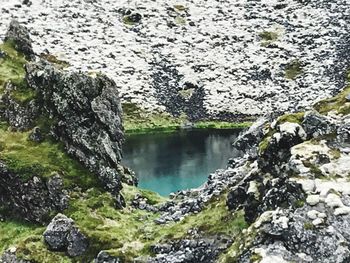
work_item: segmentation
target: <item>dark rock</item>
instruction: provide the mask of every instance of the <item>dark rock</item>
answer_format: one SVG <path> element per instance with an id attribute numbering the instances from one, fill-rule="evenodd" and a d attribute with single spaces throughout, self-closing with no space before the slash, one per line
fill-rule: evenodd
<path id="1" fill-rule="evenodd" d="M 87 252 L 88 246 L 88 240 L 85 236 L 85 235 L 80 232 L 77 228 L 72 228 L 67 237 L 68 245 L 67 250 L 67 254 L 72 257 L 79 256 L 85 253 L 86 250 Z"/>
<path id="2" fill-rule="evenodd" d="M 304 117 L 304 119 L 302 123 L 302 126 L 306 133 L 308 138 L 315 138 L 326 135 L 334 133 L 336 128 L 334 124 L 333 124 L 324 116 L 316 112 L 307 112 Z"/>
<path id="3" fill-rule="evenodd" d="M 10 171 L 4 163 L 0 162 L 0 200 L 8 216 L 23 219 L 31 222 L 44 223 L 48 221 L 50 213 L 54 211 L 63 211 L 66 207 L 67 209 L 68 199 L 67 193 L 63 189 L 63 183 L 61 178 L 57 175 L 48 180 L 47 182 L 33 175 L 32 179 L 25 179 Z"/>
<path id="4" fill-rule="evenodd" d="M 29 8 L 32 4 L 33 3 L 29 0 L 23 0 L 22 3 L 22 4 L 28 6 Z"/>
<path id="5" fill-rule="evenodd" d="M 281 165 L 287 161 L 291 157 L 290 148 L 302 142 L 306 139 L 306 134 L 302 127 L 299 124 L 287 122 L 277 126 L 277 132 L 273 134 L 269 141 L 267 148 L 262 152 L 258 160 L 259 166 L 263 172 L 270 172 L 277 177 L 282 167 Z"/>
<path id="6" fill-rule="evenodd" d="M 95 78 L 86 75 L 81 73 L 69 72 L 65 72 L 57 69 L 47 62 L 41 61 L 40 62 L 27 64 L 26 69 L 27 73 L 26 78 L 29 85 L 37 91 L 41 105 L 42 110 L 57 120 L 56 124 L 51 128 L 56 137 L 65 143 L 67 151 L 75 157 L 98 176 L 105 188 L 117 197 L 122 186 L 121 183 L 123 175 L 118 168 L 121 158 L 121 148 L 124 138 L 121 116 L 122 109 L 115 82 L 103 75 L 99 75 Z M 118 206 L 124 205 L 119 202 Z"/>
<path id="7" fill-rule="evenodd" d="M 227 205 L 230 210 L 235 210 L 246 201 L 247 197 L 246 189 L 244 187 L 240 186 L 238 186 L 232 191 L 228 194 L 227 201 Z"/>
<path id="8" fill-rule="evenodd" d="M 350 122 L 347 122 L 343 124 L 337 129 L 337 134 L 336 138 L 337 142 L 338 142 L 344 146 L 350 147 Z"/>
<path id="9" fill-rule="evenodd" d="M 245 220 L 249 223 L 254 222 L 256 218 L 264 212 L 269 210 L 273 210 L 279 207 L 287 208 L 296 206 L 300 200 L 305 200 L 306 196 L 302 189 L 301 185 L 291 181 L 282 176 L 281 177 L 273 180 L 267 180 L 264 184 L 254 181 L 256 188 L 256 193 L 252 192 L 248 192 L 248 188 L 253 181 L 250 179 L 235 187 L 229 192 L 226 203 L 229 209 L 235 211 L 243 208 L 245 213 Z M 263 176 L 259 174 L 258 179 L 263 181 Z"/>
<path id="10" fill-rule="evenodd" d="M 5 92 L 0 99 L 0 105 L 1 103 L 0 111 L 0 115 L 3 119 L 7 121 L 10 126 L 15 130 L 21 131 L 25 131 L 32 128 L 34 121 L 37 117 L 39 113 L 39 109 L 37 103 L 33 100 L 26 103 L 20 103 L 13 99 L 11 95 L 12 91 L 16 89 L 16 87 L 10 83 L 8 83 L 5 88 Z"/>
<path id="11" fill-rule="evenodd" d="M 258 143 L 260 142 L 264 135 L 264 131 L 269 121 L 269 119 L 265 117 L 261 117 L 263 118 L 258 119 L 249 129 L 241 133 L 233 143 L 233 147 L 244 154 L 249 153 L 252 157 L 254 156 L 256 157 L 258 153 L 257 150 Z"/>
<path id="12" fill-rule="evenodd" d="M 43 136 L 39 127 L 35 127 L 30 134 L 29 137 L 30 140 L 36 142 L 42 142 L 44 138 L 43 137 Z"/>
<path id="13" fill-rule="evenodd" d="M 123 262 L 119 259 L 120 258 L 114 257 L 110 255 L 106 252 L 104 251 L 100 251 L 96 258 L 95 257 L 94 263 L 119 263 Z"/>
<path id="14" fill-rule="evenodd" d="M 7 55 L 4 51 L 0 50 L 0 59 L 6 58 Z"/>
<path id="15" fill-rule="evenodd" d="M 74 257 L 79 256 L 83 254 L 87 251 L 88 247 L 88 240 L 79 230 L 74 224 L 74 221 L 62 214 L 57 214 L 52 220 L 43 234 L 45 241 L 49 247 L 50 250 L 57 251 L 65 251 L 69 256 Z"/>
<path id="16" fill-rule="evenodd" d="M 127 16 L 128 21 L 129 21 L 133 23 L 139 23 L 141 21 L 142 17 L 142 15 L 138 13 L 132 13 L 128 15 Z"/>
<path id="17" fill-rule="evenodd" d="M 28 60 L 31 60 L 35 58 L 35 54 L 32 48 L 32 41 L 29 34 L 28 30 L 23 26 L 19 24 L 20 23 L 16 20 L 12 20 L 10 24 L 4 40 L 13 42 L 14 46 L 17 51 L 21 52 L 25 55 Z"/>
<path id="18" fill-rule="evenodd" d="M 148 263 L 165 263 L 169 262 L 176 263 L 195 263 L 199 262 L 204 263 L 210 263 L 215 262 L 219 254 L 223 251 L 228 248 L 232 241 L 218 236 L 210 239 L 201 238 L 199 239 L 186 239 L 165 244 L 158 244 L 152 247 L 152 250 L 157 256 L 148 260 Z"/>
<path id="19" fill-rule="evenodd" d="M 65 251 L 67 248 L 69 243 L 67 239 L 73 227 L 74 221 L 71 219 L 62 214 L 57 214 L 52 220 L 43 234 L 45 242 L 46 242 L 49 247 L 50 250 L 57 251 Z"/>

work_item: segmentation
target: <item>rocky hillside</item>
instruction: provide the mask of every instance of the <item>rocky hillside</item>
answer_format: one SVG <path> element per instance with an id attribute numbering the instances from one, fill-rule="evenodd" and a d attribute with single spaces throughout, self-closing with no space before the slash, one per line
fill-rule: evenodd
<path id="1" fill-rule="evenodd" d="M 92 262 L 96 263 L 141 262 L 157 263 L 196 262 L 240 262 L 300 262 L 345 263 L 350 261 L 350 237 L 348 233 L 350 221 L 350 154 L 350 87 L 345 87 L 338 95 L 315 103 L 310 110 L 281 116 L 277 118 L 264 117 L 259 119 L 234 142 L 235 148 L 241 152 L 240 157 L 229 160 L 227 169 L 217 171 L 209 176 L 207 182 L 199 188 L 176 193 L 167 198 L 163 198 L 154 193 L 137 188 L 132 172 L 120 165 L 123 136 L 122 112 L 115 82 L 102 74 L 92 76 L 63 69 L 68 65 L 52 56 L 38 57 L 33 50 L 27 29 L 13 20 L 0 47 L 1 120 L 0 139 L 0 263 L 13 263 Z"/>
<path id="2" fill-rule="evenodd" d="M 345 70 L 349 65 L 350 3 L 346 0 L 309 0 L 217 1 L 213 0 L 171 1 L 84 0 L 73 1 L 63 0 L 1 0 L 0 32 L 5 32 L 9 20 L 15 18 L 27 25 L 32 34 L 34 51 L 39 54 L 48 52 L 70 63 L 72 69 L 88 72 L 102 71 L 115 80 L 122 101 L 127 109 L 136 107 L 142 112 L 146 111 L 156 115 L 166 112 L 177 117 L 184 116 L 192 121 L 201 119 L 218 120 L 250 120 L 257 115 L 272 112 L 294 111 L 310 107 L 315 100 L 333 95 L 343 88 L 345 80 Z M 152 121 L 157 123 L 152 114 Z"/>

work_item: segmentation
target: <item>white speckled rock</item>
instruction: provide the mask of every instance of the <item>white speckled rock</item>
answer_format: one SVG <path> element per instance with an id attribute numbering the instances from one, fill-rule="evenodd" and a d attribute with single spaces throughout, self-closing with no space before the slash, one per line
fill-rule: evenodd
<path id="1" fill-rule="evenodd" d="M 20 0 L 1 0 L 0 32 L 5 33 L 11 18 L 16 18 L 30 29 L 34 41 L 33 46 L 35 52 L 40 53 L 47 49 L 53 54 L 70 62 L 72 69 L 87 71 L 101 71 L 114 79 L 120 88 L 122 101 L 137 103 L 147 110 L 169 110 L 169 106 L 158 95 L 172 90 L 181 91 L 187 81 L 204 89 L 203 107 L 208 116 L 221 116 L 226 113 L 236 116 L 248 115 L 258 115 L 269 112 L 293 110 L 310 106 L 315 100 L 328 96 L 345 85 L 342 70 L 347 68 L 348 59 L 346 56 L 349 43 L 345 40 L 349 33 L 349 2 L 345 0 L 336 0 L 331 2 L 324 0 L 297 1 L 285 0 L 280 9 L 278 1 L 238 1 L 192 0 L 186 1 L 187 11 L 180 11 L 173 7 L 178 1 L 125 0 L 77 1 L 61 0 L 32 0 L 32 6 L 23 5 Z M 287 65 L 294 61 L 299 61 L 303 68 L 302 73 L 293 80 L 284 78 Z M 123 24 L 123 15 L 127 10 L 140 13 L 142 17 L 139 23 L 132 25 Z M 263 39 L 261 32 L 273 32 L 277 34 L 276 40 L 268 41 Z M 169 82 L 163 82 L 169 76 Z"/>

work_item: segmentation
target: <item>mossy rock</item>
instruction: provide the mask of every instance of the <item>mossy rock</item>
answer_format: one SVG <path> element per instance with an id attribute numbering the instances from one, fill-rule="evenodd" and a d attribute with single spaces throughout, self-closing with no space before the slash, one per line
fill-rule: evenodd
<path id="1" fill-rule="evenodd" d="M 301 62 L 297 59 L 290 62 L 290 63 L 286 65 L 285 72 L 285 78 L 292 80 L 293 80 L 299 76 L 299 75 L 303 73 L 303 66 Z"/>

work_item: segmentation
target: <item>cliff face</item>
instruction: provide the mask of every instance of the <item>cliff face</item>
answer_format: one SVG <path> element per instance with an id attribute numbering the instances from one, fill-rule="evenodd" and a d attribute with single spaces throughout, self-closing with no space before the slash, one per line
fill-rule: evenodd
<path id="1" fill-rule="evenodd" d="M 72 69 L 87 71 L 97 71 L 102 70 L 115 80 L 123 103 L 132 103 L 151 112 L 167 111 L 177 116 L 184 112 L 191 118 L 227 119 L 248 118 L 270 112 L 293 111 L 310 106 L 315 100 L 332 95 L 344 87 L 345 70 L 349 62 L 349 3 L 345 0 L 330 1 L 326 0 L 248 1 L 235 1 L 195 0 L 185 2 L 140 0 L 134 1 L 121 0 L 85 1 L 70 2 L 65 0 L 45 1 L 32 0 L 29 4 L 18 5 L 16 1 L 2 0 L 3 11 L 0 20 L 0 31 L 5 32 L 8 20 L 14 17 L 25 23 L 33 33 L 33 48 L 39 54 L 47 49 L 53 54 L 70 61 Z"/>

